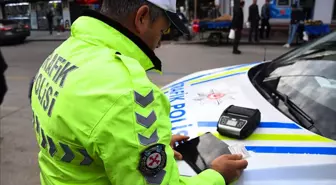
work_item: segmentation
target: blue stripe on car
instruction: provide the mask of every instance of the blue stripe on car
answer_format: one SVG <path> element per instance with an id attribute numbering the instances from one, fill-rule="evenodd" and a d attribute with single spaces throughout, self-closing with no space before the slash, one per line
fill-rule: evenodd
<path id="1" fill-rule="evenodd" d="M 301 127 L 300 127 L 294 123 L 289 123 L 273 122 L 261 122 L 259 126 L 259 128 L 278 128 L 295 129 L 301 129 Z M 217 122 L 211 121 L 213 122 L 198 122 L 198 127 L 217 127 Z"/>

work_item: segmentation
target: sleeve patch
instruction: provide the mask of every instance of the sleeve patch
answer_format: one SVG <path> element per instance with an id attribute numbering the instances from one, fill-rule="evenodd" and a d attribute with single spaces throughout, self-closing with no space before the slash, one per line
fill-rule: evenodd
<path id="1" fill-rule="evenodd" d="M 147 148 L 141 153 L 139 165 L 139 169 L 141 173 L 145 176 L 155 176 L 166 167 L 167 158 L 165 150 L 165 145 L 161 144 L 156 144 Z"/>

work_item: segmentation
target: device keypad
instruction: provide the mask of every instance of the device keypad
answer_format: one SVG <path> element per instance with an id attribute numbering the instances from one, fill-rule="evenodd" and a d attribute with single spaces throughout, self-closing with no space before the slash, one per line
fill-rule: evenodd
<path id="1" fill-rule="evenodd" d="M 237 125 L 238 128 L 242 128 L 247 122 L 246 120 L 239 120 L 239 121 Z"/>

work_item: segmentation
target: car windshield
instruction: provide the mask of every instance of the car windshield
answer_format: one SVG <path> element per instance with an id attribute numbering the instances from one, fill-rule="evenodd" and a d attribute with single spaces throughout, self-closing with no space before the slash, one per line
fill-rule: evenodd
<path id="1" fill-rule="evenodd" d="M 285 54 L 274 60 L 273 64 L 271 65 L 276 65 L 280 63 L 283 65 L 292 62 L 294 58 L 295 59 L 302 56 L 309 55 L 310 53 L 314 54 L 315 53 L 319 54 L 318 51 L 336 51 L 336 32 L 327 35 L 315 41 L 305 45 L 301 47 L 299 47 Z"/>
<path id="2" fill-rule="evenodd" d="M 304 126 L 308 129 L 323 136 L 336 140 L 336 33 L 332 33 L 316 41 L 294 50 L 280 57 L 269 64 L 263 78 L 263 89 L 265 86 L 265 79 L 276 79 L 276 85 L 272 87 L 273 91 L 281 94 L 283 99 L 289 99 L 299 110 L 304 112 L 304 115 L 308 115 L 310 120 L 311 126 Z M 276 107 L 292 119 L 294 113 L 290 111 L 288 106 L 277 104 Z"/>

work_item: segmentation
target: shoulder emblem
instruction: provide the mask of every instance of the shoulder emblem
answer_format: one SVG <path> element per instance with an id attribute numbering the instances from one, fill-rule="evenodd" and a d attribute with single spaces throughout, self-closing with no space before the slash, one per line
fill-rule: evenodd
<path id="1" fill-rule="evenodd" d="M 147 148 L 141 153 L 139 165 L 139 169 L 141 173 L 145 176 L 154 176 L 163 169 L 165 168 L 167 158 L 165 150 L 165 145 L 161 144 L 155 144 L 157 145 L 153 145 Z"/>

